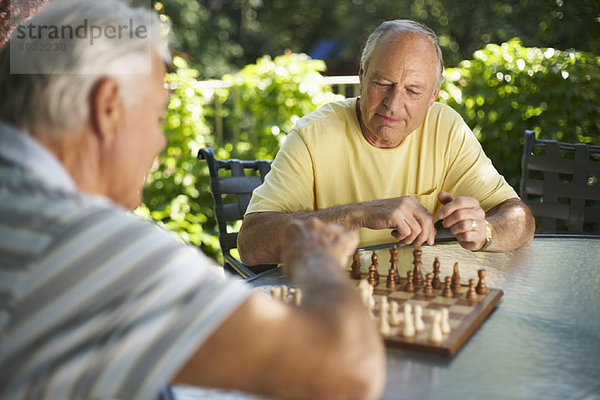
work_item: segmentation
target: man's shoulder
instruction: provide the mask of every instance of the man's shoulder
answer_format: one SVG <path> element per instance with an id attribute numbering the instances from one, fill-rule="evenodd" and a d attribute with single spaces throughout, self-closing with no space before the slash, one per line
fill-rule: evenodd
<path id="1" fill-rule="evenodd" d="M 353 119 L 353 112 L 355 112 L 356 104 L 356 98 L 349 98 L 347 99 L 329 103 L 306 115 L 298 120 L 295 125 L 294 130 L 297 132 L 305 132 L 314 129 L 318 130 L 323 126 L 342 123 L 344 124 Z"/>
<path id="2" fill-rule="evenodd" d="M 440 118 L 438 117 L 453 119 L 457 119 L 462 120 L 462 118 L 458 112 L 449 106 L 443 103 L 439 102 L 434 102 L 434 104 L 428 109 L 427 118 L 431 119 L 432 118 Z"/>

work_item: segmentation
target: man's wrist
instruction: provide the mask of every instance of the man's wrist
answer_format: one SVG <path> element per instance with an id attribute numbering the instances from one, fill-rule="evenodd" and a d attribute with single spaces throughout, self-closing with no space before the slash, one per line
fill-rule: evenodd
<path id="1" fill-rule="evenodd" d="M 491 224 L 486 220 L 483 221 L 485 221 L 486 235 L 486 239 L 482 247 L 478 250 L 476 251 L 484 251 L 492 244 L 493 238 L 493 229 Z"/>

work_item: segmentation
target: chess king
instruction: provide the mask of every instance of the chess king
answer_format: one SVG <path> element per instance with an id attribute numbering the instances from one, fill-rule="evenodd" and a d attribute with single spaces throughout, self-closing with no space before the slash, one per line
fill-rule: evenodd
<path id="1" fill-rule="evenodd" d="M 300 119 L 287 137 L 275 159 L 263 185 L 254 191 L 237 240 L 241 257 L 247 265 L 280 262 L 282 249 L 281 234 L 290 220 L 315 217 L 326 222 L 336 222 L 348 229 L 359 231 L 361 246 L 398 241 L 400 245 L 434 243 L 436 232 L 434 223 L 438 220 L 455 235 L 462 247 L 474 251 L 509 251 L 532 242 L 535 225 L 532 213 L 494 167 L 470 129 L 456 111 L 436 101 L 442 80 L 443 60 L 437 37 L 431 29 L 409 19 L 383 22 L 367 39 L 361 57 L 359 73 L 361 96 L 331 103 Z"/>

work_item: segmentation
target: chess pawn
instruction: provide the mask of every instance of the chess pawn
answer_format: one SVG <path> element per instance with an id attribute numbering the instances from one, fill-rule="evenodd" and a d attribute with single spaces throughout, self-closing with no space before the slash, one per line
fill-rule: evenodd
<path id="1" fill-rule="evenodd" d="M 420 268 L 422 263 L 421 261 L 421 257 L 422 253 L 420 245 L 415 245 L 415 248 L 413 252 L 413 263 L 414 267 L 413 271 L 414 275 L 414 284 L 420 287 L 423 283 L 423 276 Z"/>
<path id="2" fill-rule="evenodd" d="M 414 309 L 414 322 L 415 330 L 418 332 L 424 330 L 425 326 L 422 318 L 422 314 L 423 310 L 421 305 L 416 305 Z"/>
<path id="3" fill-rule="evenodd" d="M 302 293 L 300 289 L 298 288 L 294 291 L 293 296 L 293 301 L 296 306 L 300 306 L 302 303 Z"/>
<path id="4" fill-rule="evenodd" d="M 440 326 L 442 334 L 446 334 L 450 333 L 451 330 L 449 322 L 449 309 L 444 307 L 441 311 L 441 319 Z"/>
<path id="5" fill-rule="evenodd" d="M 380 305 L 379 326 L 379 330 L 380 334 L 385 335 L 391 335 L 391 328 L 389 324 L 389 304 L 386 296 L 381 298 Z"/>
<path id="6" fill-rule="evenodd" d="M 433 285 L 432 287 L 433 276 L 431 273 L 427 273 L 426 276 L 426 281 L 425 286 L 423 290 L 423 293 L 426 295 L 432 295 L 433 293 Z"/>
<path id="7" fill-rule="evenodd" d="M 361 299 L 365 307 L 369 308 L 370 302 L 370 288 L 373 288 L 372 287 L 366 279 L 362 279 L 359 283 L 358 287 L 360 292 Z"/>
<path id="8" fill-rule="evenodd" d="M 281 289 L 280 287 L 273 287 L 270 289 L 271 297 L 274 299 L 280 299 L 282 298 L 282 294 Z"/>
<path id="9" fill-rule="evenodd" d="M 398 250 L 396 245 L 393 245 L 390 251 L 391 269 L 392 267 L 395 271 L 395 276 L 396 284 L 399 285 L 400 283 L 400 277 L 399 272 L 397 267 L 398 259 Z"/>
<path id="10" fill-rule="evenodd" d="M 458 261 L 454 265 L 453 269 L 452 282 L 452 289 L 455 293 L 459 293 L 461 288 L 459 269 Z"/>
<path id="11" fill-rule="evenodd" d="M 479 280 L 476 288 L 476 292 L 479 294 L 487 294 L 488 290 L 485 282 L 486 270 L 484 269 L 480 269 L 479 268 L 478 273 Z"/>
<path id="12" fill-rule="evenodd" d="M 395 290 L 397 287 L 397 282 L 396 284 L 397 279 L 396 272 L 393 267 L 390 267 L 387 278 L 386 284 L 386 288 L 391 290 Z"/>
<path id="13" fill-rule="evenodd" d="M 474 279 L 469 279 L 469 288 L 466 296 L 467 300 L 468 300 L 472 301 L 477 299 L 476 285 Z"/>
<path id="14" fill-rule="evenodd" d="M 404 291 L 409 292 L 415 292 L 415 287 L 413 281 L 414 275 L 413 271 L 407 271 L 407 281 L 404 287 Z"/>
<path id="15" fill-rule="evenodd" d="M 404 324 L 403 328 L 402 335 L 406 337 L 410 337 L 414 336 L 416 332 L 415 330 L 414 321 L 412 315 L 412 309 L 410 305 L 409 304 L 405 304 L 404 309 Z"/>
<path id="16" fill-rule="evenodd" d="M 371 264 L 369 267 L 368 279 L 368 283 L 373 286 L 376 286 L 379 282 L 379 276 L 375 265 Z"/>
<path id="17" fill-rule="evenodd" d="M 390 318 L 390 324 L 394 326 L 398 326 L 402 320 L 401 315 L 399 311 L 399 305 L 396 301 L 392 301 L 390 307 L 391 307 Z"/>
<path id="18" fill-rule="evenodd" d="M 360 260 L 360 254 L 356 251 L 353 256 L 353 261 L 351 267 L 351 271 L 350 275 L 352 279 L 355 279 L 360 280 L 362 276 L 361 277 L 361 272 L 360 267 L 361 269 Z"/>
<path id="19" fill-rule="evenodd" d="M 442 285 L 440 279 L 440 262 L 438 257 L 436 257 L 433 264 L 433 276 L 432 285 L 434 289 L 441 289 Z"/>
<path id="20" fill-rule="evenodd" d="M 288 287 L 285 285 L 281 285 L 281 298 L 283 301 L 287 303 L 288 301 Z"/>
<path id="21" fill-rule="evenodd" d="M 438 311 L 434 315 L 433 321 L 429 338 L 429 340 L 435 343 L 440 343 L 443 339 L 443 335 L 441 331 L 441 315 Z"/>
<path id="22" fill-rule="evenodd" d="M 452 288 L 451 277 L 447 276 L 446 276 L 443 290 L 442 295 L 445 297 L 450 298 L 454 297 L 454 294 Z"/>

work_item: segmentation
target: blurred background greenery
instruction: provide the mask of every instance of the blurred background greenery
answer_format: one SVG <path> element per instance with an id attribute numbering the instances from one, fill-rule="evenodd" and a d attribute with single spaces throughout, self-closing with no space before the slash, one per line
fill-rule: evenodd
<path id="1" fill-rule="evenodd" d="M 175 57 L 172 71 L 167 78 L 173 93 L 164 126 L 169 142 L 145 189 L 144 204 L 136 211 L 160 221 L 209 254 L 218 258 L 219 250 L 206 164 L 196 160 L 197 149 L 211 145 L 219 158 L 237 157 L 242 159 L 273 158 L 286 134 L 297 119 L 325 103 L 343 97 L 334 93 L 323 75 L 356 75 L 361 45 L 372 30 L 384 19 L 409 18 L 425 23 L 438 33 L 447 69 L 439 100 L 455 108 L 470 126 L 501 173 L 518 190 L 524 129 L 534 129 L 541 137 L 573 142 L 600 143 L 600 3 L 596 0 L 521 0 L 464 3 L 446 0 L 355 0 L 349 1 L 299 0 L 164 0 L 153 2 L 154 8 L 172 23 L 172 40 Z M 323 60 L 312 59 L 304 53 L 322 56 Z"/>

